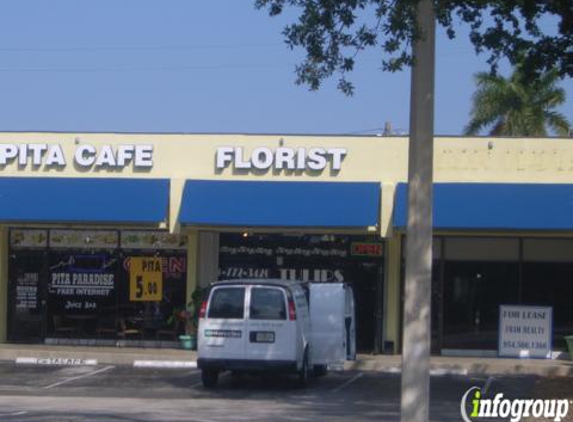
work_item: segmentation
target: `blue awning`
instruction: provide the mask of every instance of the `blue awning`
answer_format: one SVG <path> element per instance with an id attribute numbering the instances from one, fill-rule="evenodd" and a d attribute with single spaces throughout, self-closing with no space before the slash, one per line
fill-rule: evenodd
<path id="1" fill-rule="evenodd" d="M 188 180 L 185 185 L 179 220 L 181 224 L 194 225 L 248 227 L 290 227 L 313 228 L 363 228 L 377 225 L 380 205 L 380 185 L 376 183 L 298 182 L 227 181 Z"/>
<path id="2" fill-rule="evenodd" d="M 435 183 L 434 188 L 433 215 L 435 229 L 452 230 L 471 229 L 492 230 L 573 230 L 573 184 L 504 184 L 482 183 Z M 405 228 L 407 221 L 407 184 L 402 183 L 397 185 L 393 221 L 395 228 Z"/>
<path id="3" fill-rule="evenodd" d="M 41 223 L 73 223 L 77 222 L 94 223 L 111 223 L 150 224 L 166 221 L 169 201 L 169 181 L 157 179 L 81 178 L 22 178 L 0 177 L 0 222 Z"/>

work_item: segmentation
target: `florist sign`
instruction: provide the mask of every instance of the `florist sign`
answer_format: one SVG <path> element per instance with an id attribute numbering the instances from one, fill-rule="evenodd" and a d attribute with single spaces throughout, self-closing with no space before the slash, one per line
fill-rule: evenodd
<path id="1" fill-rule="evenodd" d="M 29 143 L 15 144 L 5 144 L 0 144 L 0 168 L 10 165 L 17 165 L 22 168 L 30 165 L 36 168 L 64 168 L 70 162 L 82 169 L 123 169 L 130 165 L 142 169 L 149 169 L 153 167 L 153 145 L 138 145 L 128 144 L 115 146 L 106 144 L 98 146 L 86 143 L 76 144 L 72 157 L 67 157 L 60 144 Z"/>
<path id="2" fill-rule="evenodd" d="M 306 171 L 306 170 L 317 171 L 322 171 L 330 167 L 332 171 L 340 171 L 343 161 L 347 154 L 347 149 L 343 148 L 322 148 L 318 147 L 308 148 L 292 148 L 283 146 L 273 149 L 266 147 L 258 147 L 253 149 L 250 153 L 243 147 L 225 146 L 217 147 L 215 161 L 216 169 L 220 171 L 232 166 L 235 170 L 252 171 L 265 171 L 270 169 L 277 170 Z"/>

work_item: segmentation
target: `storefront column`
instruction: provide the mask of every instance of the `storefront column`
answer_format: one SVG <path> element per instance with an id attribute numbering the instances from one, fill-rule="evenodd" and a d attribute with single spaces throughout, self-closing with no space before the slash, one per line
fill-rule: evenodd
<path id="1" fill-rule="evenodd" d="M 187 233 L 188 238 L 187 255 L 187 280 L 186 299 L 186 303 L 189 303 L 191 301 L 191 297 L 196 288 L 198 284 L 198 272 L 199 270 L 198 265 L 199 243 L 199 236 L 198 232 L 192 231 Z"/>
<path id="2" fill-rule="evenodd" d="M 185 183 L 185 179 L 179 179 L 175 178 L 170 180 L 169 212 L 169 233 L 179 233 L 181 228 L 179 222 L 178 218 L 180 210 L 181 204 Z"/>
<path id="3" fill-rule="evenodd" d="M 8 230 L 2 227 L 0 230 L 0 343 L 5 343 L 7 339 L 8 311 L 8 259 L 9 255 L 8 250 Z"/>
<path id="4" fill-rule="evenodd" d="M 199 261 L 198 265 L 199 269 L 198 276 L 198 285 L 201 287 L 206 287 L 218 280 L 219 264 L 219 232 L 207 232 L 203 231 L 199 233 Z"/>
<path id="5" fill-rule="evenodd" d="M 401 273 L 401 236 L 395 232 L 393 237 L 387 239 L 386 248 L 386 277 L 385 284 L 386 288 L 385 295 L 385 323 L 384 328 L 386 346 L 390 341 L 392 345 L 391 352 L 395 354 L 398 353 L 400 344 L 401 299 L 400 291 Z"/>

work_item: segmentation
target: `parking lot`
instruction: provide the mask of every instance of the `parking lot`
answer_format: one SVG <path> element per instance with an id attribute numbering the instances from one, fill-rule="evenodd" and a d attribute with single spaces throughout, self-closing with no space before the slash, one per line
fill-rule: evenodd
<path id="1" fill-rule="evenodd" d="M 326 377 L 312 380 L 308 389 L 297 389 L 295 380 L 287 377 L 247 377 L 236 379 L 226 374 L 222 376 L 217 390 L 207 390 L 202 387 L 198 369 L 155 369 L 108 365 L 86 366 L 49 366 L 2 363 L 0 367 L 0 420 L 29 422 L 132 421 L 322 421 L 399 421 L 400 375 L 373 371 L 354 371 L 332 372 Z M 507 397 L 526 397 L 532 395 L 538 378 L 531 376 L 497 378 L 443 375 L 431 377 L 431 421 L 460 421 L 460 398 L 473 385 L 503 391 Z"/>

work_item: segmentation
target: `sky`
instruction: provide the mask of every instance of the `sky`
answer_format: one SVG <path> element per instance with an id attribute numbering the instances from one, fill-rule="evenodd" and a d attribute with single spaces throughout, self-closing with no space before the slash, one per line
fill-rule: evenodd
<path id="1" fill-rule="evenodd" d="M 303 51 L 287 49 L 281 34 L 284 25 L 293 20 L 294 14 L 272 18 L 263 10 L 254 10 L 253 0 L 82 0 L 5 0 L 0 2 L 0 131 L 227 133 L 378 134 L 389 121 L 395 134 L 404 134 L 408 131 L 410 71 L 391 74 L 381 71 L 379 51 L 367 51 L 360 55 L 356 69 L 350 76 L 356 87 L 355 95 L 349 98 L 336 89 L 336 79 L 325 82 L 319 91 L 311 92 L 307 87 L 295 85 L 294 66 L 303 56 Z M 485 56 L 477 56 L 463 31 L 453 42 L 438 28 L 436 54 L 435 133 L 439 135 L 460 135 L 468 120 L 474 86 L 473 73 L 488 69 Z M 573 80 L 565 79 L 561 83 L 569 99 L 560 111 L 573 121 Z"/>

